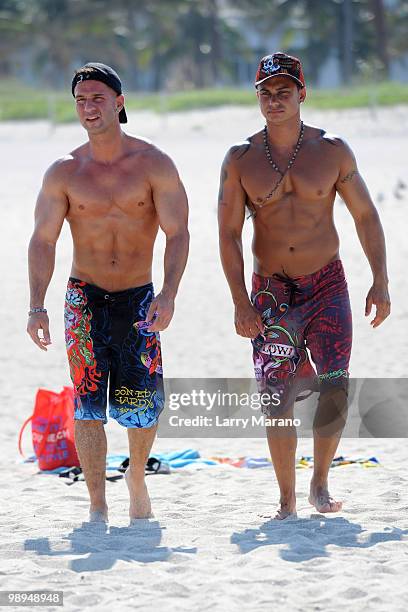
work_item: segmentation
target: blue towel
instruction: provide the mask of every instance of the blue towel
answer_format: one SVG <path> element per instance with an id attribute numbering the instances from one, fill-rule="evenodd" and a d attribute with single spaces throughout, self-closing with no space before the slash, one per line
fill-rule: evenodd
<path id="1" fill-rule="evenodd" d="M 117 455 L 109 454 L 107 455 L 106 464 L 106 470 L 109 471 L 113 470 L 117 470 L 124 460 L 128 458 L 128 455 Z"/>
<path id="2" fill-rule="evenodd" d="M 171 469 L 178 469 L 192 464 L 209 465 L 217 465 L 217 462 L 209 459 L 201 459 L 199 452 L 193 449 L 185 449 L 180 451 L 172 451 L 164 453 L 154 453 L 150 455 L 169 465 Z M 107 454 L 106 471 L 116 471 L 123 461 L 128 458 L 128 455 L 123 455 Z M 41 473 L 48 474 L 57 474 L 71 468 L 73 466 L 67 466 L 65 467 L 60 467 L 53 470 L 42 470 Z"/>
<path id="3" fill-rule="evenodd" d="M 209 459 L 201 459 L 199 452 L 193 449 L 185 449 L 180 451 L 175 451 L 164 453 L 155 453 L 154 457 L 155 456 L 159 459 L 169 464 L 171 468 L 175 469 L 183 467 L 187 465 L 196 464 L 213 465 L 217 465 L 217 462 Z"/>

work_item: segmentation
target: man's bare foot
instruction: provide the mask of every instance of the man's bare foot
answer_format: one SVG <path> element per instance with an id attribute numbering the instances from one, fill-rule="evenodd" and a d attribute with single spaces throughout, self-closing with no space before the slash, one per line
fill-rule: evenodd
<path id="1" fill-rule="evenodd" d="M 277 511 L 274 517 L 274 520 L 283 520 L 291 518 L 297 518 L 297 512 L 291 512 L 281 507 Z"/>
<path id="2" fill-rule="evenodd" d="M 144 479 L 144 474 L 136 479 L 132 473 L 133 478 L 131 478 L 130 469 L 132 468 L 128 468 L 125 473 L 125 478 L 129 491 L 130 499 L 129 514 L 131 521 L 134 519 L 144 519 L 153 517 L 150 499 Z"/>
<path id="3" fill-rule="evenodd" d="M 330 494 L 328 490 L 327 485 L 315 485 L 312 480 L 310 488 L 309 502 L 321 513 L 328 513 L 337 512 L 342 509 L 342 502 L 334 500 Z"/>
<path id="4" fill-rule="evenodd" d="M 106 505 L 104 508 L 100 509 L 93 509 L 91 505 L 91 507 L 89 513 L 89 522 L 96 523 L 103 522 L 107 523 L 108 521 L 108 508 Z"/>
<path id="5" fill-rule="evenodd" d="M 296 505 L 296 500 L 294 499 L 288 502 L 280 501 L 280 506 L 274 515 L 262 515 L 262 518 L 267 518 L 275 520 L 283 520 L 291 518 L 297 518 Z"/>
<path id="6" fill-rule="evenodd" d="M 288 502 L 280 500 L 280 507 L 277 511 L 274 517 L 273 516 L 274 520 L 284 520 L 290 518 L 297 518 L 296 505 L 296 500 L 294 499 Z"/>

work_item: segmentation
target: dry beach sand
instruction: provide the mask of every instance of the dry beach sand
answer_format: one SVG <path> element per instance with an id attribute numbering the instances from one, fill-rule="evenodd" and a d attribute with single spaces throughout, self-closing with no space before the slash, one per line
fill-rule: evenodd
<path id="1" fill-rule="evenodd" d="M 56 268 L 47 296 L 53 344 L 48 353 L 39 352 L 25 333 L 28 292 L 25 254 L 32 229 L 33 206 L 43 172 L 51 161 L 85 140 L 80 126 L 62 126 L 52 129 L 46 122 L 0 124 L 1 183 L 0 232 L 2 295 L 0 302 L 2 326 L 1 359 L 1 438 L 0 589 L 63 589 L 66 610 L 157 610 L 308 610 L 406 610 L 408 605 L 408 447 L 406 439 L 343 439 L 338 454 L 377 457 L 382 466 L 370 470 L 354 464 L 331 470 L 331 492 L 345 501 L 343 511 L 337 515 L 320 515 L 306 502 L 311 469 L 298 470 L 298 520 L 283 524 L 263 518 L 276 508 L 278 490 L 272 469 L 240 469 L 226 465 L 197 469 L 188 467 L 168 474 L 147 477 L 156 518 L 128 528 L 126 482 L 106 482 L 111 521 L 109 533 L 86 524 L 88 503 L 84 481 L 71 486 L 54 476 L 36 474 L 35 465 L 18 463 L 16 436 L 22 421 L 30 414 L 36 389 L 41 386 L 56 390 L 69 383 L 64 343 L 62 308 L 71 255 L 69 228 L 65 224 L 58 245 Z M 191 252 L 171 328 L 162 335 L 165 374 L 169 377 L 252 377 L 251 351 L 248 341 L 235 335 L 231 302 L 218 257 L 216 213 L 219 167 L 228 146 L 263 126 L 257 109 L 226 108 L 158 117 L 148 113 L 132 114 L 126 130 L 152 139 L 175 159 L 189 195 L 191 211 Z M 341 255 L 347 273 L 354 318 L 354 344 L 350 370 L 354 377 L 398 378 L 407 376 L 407 264 L 408 242 L 406 237 L 408 190 L 397 186 L 407 179 L 408 107 L 319 113 L 304 108 L 304 120 L 345 136 L 355 151 L 361 168 L 380 212 L 387 239 L 392 315 L 381 327 L 373 331 L 363 313 L 371 276 L 350 216 L 341 201 L 336 202 L 336 221 L 342 244 Z M 264 439 L 157 439 L 155 451 L 197 448 L 203 456 L 267 456 L 267 447 Z M 109 453 L 126 453 L 126 432 L 112 421 L 107 426 Z M 161 288 L 163 237 L 157 243 L 154 277 L 156 288 Z M 251 226 L 245 225 L 246 271 L 249 280 Z M 299 455 L 312 453 L 311 439 L 299 440 Z M 28 435 L 25 446 L 31 452 Z"/>

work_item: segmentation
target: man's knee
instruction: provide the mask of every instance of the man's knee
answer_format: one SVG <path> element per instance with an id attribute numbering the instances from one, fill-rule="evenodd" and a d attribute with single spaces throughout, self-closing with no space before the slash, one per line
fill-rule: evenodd
<path id="1" fill-rule="evenodd" d="M 127 427 L 128 437 L 130 442 L 134 441 L 147 440 L 155 436 L 158 427 L 158 423 L 156 423 L 149 427 Z"/>
<path id="2" fill-rule="evenodd" d="M 74 427 L 78 429 L 93 428 L 103 428 L 104 422 L 101 420 L 91 419 L 87 420 L 83 419 L 74 419 Z"/>
<path id="3" fill-rule="evenodd" d="M 130 461 L 130 466 L 136 465 L 138 466 L 143 465 L 147 462 L 157 429 L 157 423 L 151 427 L 147 428 L 128 428 L 129 449 Z"/>
<path id="4" fill-rule="evenodd" d="M 326 436 L 332 436 L 341 433 L 346 423 L 348 411 L 348 379 L 344 378 L 342 381 L 330 382 L 326 382 L 321 385 L 319 398 L 313 424 L 313 428 L 319 435 Z"/>
<path id="5" fill-rule="evenodd" d="M 103 421 L 99 420 L 84 420 L 74 419 L 74 433 L 76 445 L 83 443 L 86 444 L 90 444 L 94 442 L 102 441 L 106 436 L 104 429 L 104 425 Z"/>

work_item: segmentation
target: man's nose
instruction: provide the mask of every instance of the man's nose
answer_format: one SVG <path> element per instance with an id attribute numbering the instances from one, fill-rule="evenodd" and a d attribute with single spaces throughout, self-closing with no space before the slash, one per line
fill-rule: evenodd
<path id="1" fill-rule="evenodd" d="M 94 110 L 95 108 L 95 104 L 91 99 L 87 99 L 86 101 L 85 99 L 84 110 L 87 111 Z"/>
<path id="2" fill-rule="evenodd" d="M 275 95 L 271 94 L 269 98 L 269 104 L 272 106 L 278 104 L 279 102 L 277 95 Z"/>

